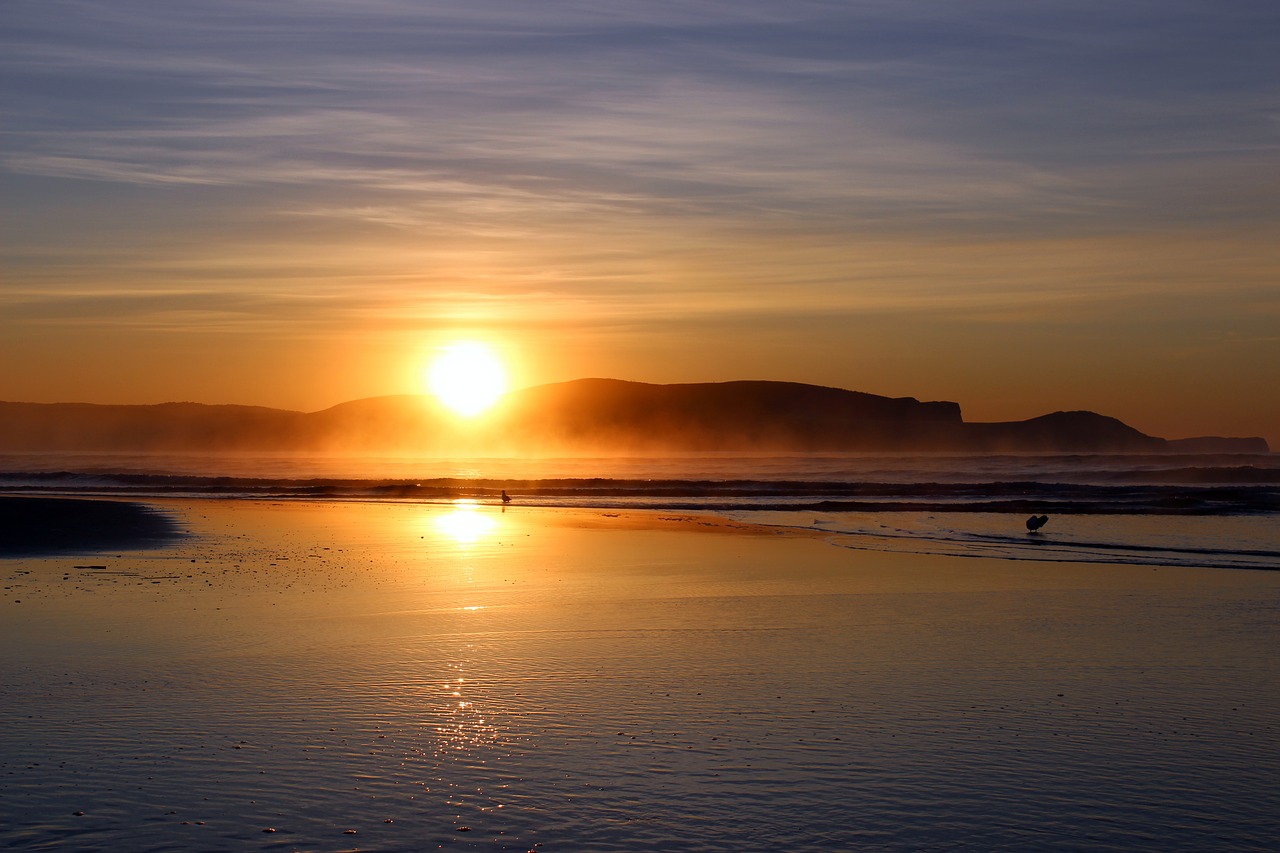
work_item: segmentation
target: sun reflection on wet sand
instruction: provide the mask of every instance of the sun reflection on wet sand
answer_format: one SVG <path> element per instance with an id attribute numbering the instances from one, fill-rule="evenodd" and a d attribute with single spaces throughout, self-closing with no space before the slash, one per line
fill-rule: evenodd
<path id="1" fill-rule="evenodd" d="M 475 500 L 459 500 L 454 502 L 452 511 L 431 517 L 435 532 L 450 540 L 460 546 L 467 546 L 479 543 L 491 537 L 498 529 L 499 523 L 492 513 L 485 511 Z"/>

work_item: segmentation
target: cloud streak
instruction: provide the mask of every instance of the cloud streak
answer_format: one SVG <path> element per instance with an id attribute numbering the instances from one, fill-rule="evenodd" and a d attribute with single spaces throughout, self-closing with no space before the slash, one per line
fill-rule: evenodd
<path id="1" fill-rule="evenodd" d="M 145 183 L 239 184 L 332 182 L 358 190 L 433 194 L 432 176 L 485 193 L 525 179 L 624 196 L 637 205 L 770 209 L 798 216 L 1002 218 L 1052 210 L 1096 215 L 1109 199 L 1105 185 L 1088 180 L 1098 161 L 1118 163 L 1190 149 L 1203 157 L 1245 146 L 1274 154 L 1276 139 L 1264 120 L 1277 92 L 1263 84 L 1263 41 L 1248 29 L 1267 16 L 1265 5 L 1208 19 L 1231 41 L 1189 43 L 1188 27 L 1205 25 L 1186 5 L 1170 4 L 1145 17 L 1095 10 L 1091 28 L 1059 12 L 1036 19 L 1016 5 L 976 4 L 965 14 L 934 18 L 946 5 L 798 5 L 788 17 L 763 5 L 711 6 L 699 16 L 665 4 L 620 6 L 614 14 L 593 13 L 578 4 L 540 4 L 537 16 L 516 4 L 274 4 L 268 13 L 254 5 L 23 3 L 8 65 L 10 113 L 26 119 L 24 130 L 9 135 L 5 165 L 26 174 Z"/>

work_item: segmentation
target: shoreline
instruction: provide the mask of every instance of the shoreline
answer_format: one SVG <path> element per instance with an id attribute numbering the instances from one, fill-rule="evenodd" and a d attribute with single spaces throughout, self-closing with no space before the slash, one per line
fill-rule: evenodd
<path id="1" fill-rule="evenodd" d="M 711 508 L 557 506 L 535 503 L 510 504 L 462 499 L 450 502 L 360 497 L 201 496 L 19 495 L 0 493 L 0 559 L 37 558 L 126 551 L 167 550 L 201 534 L 191 524 L 204 508 L 233 511 L 238 507 L 303 508 L 384 507 L 393 512 L 413 510 L 437 516 L 461 513 L 482 517 L 517 519 L 549 525 L 616 530 L 681 530 L 755 537 L 784 537 L 821 541 L 833 548 L 856 552 L 998 560 L 1009 563 L 1063 565 L 1073 564 L 1275 571 L 1280 568 L 1280 553 L 1268 539 L 1261 551 L 1246 546 L 1225 551 L 1179 543 L 1154 544 L 1150 530 L 1130 542 L 1134 525 L 1161 525 L 1162 517 L 1118 513 L 1110 518 L 1090 513 L 1055 515 L 1058 528 L 1046 534 L 1023 537 L 1009 534 L 1022 526 L 1017 514 L 970 511 L 959 526 L 948 520 L 962 513 L 945 513 L 943 523 L 924 510 L 898 513 L 825 513 L 813 518 L 793 511 L 762 511 L 749 518 Z M 1219 540 L 1232 534 L 1209 518 L 1184 521 L 1178 535 Z M 1221 524 L 1232 524 L 1234 516 L 1221 516 Z M 1199 522 L 1200 531 L 1183 529 Z"/>

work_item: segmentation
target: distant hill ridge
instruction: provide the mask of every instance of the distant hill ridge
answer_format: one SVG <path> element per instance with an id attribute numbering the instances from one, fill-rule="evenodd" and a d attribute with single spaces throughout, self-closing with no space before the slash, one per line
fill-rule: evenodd
<path id="1" fill-rule="evenodd" d="M 757 381 L 660 385 L 609 379 L 584 379 L 513 391 L 490 413 L 473 421 L 457 418 L 428 396 L 408 395 L 357 400 L 309 413 L 251 406 L 180 403 L 149 405 L 48 404 L 0 402 L 0 451 L 237 451 L 546 453 L 702 451 L 913 451 L 988 452 L 1269 452 L 1263 438 L 1205 438 L 1170 440 L 1149 436 L 1113 418 L 1090 412 L 1057 412 L 1021 422 L 965 423 L 958 403 L 889 397 L 804 383 Z"/>

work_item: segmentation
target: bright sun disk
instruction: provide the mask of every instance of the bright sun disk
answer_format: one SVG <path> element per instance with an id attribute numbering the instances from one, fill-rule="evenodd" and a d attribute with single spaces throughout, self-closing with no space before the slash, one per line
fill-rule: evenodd
<path id="1" fill-rule="evenodd" d="M 445 406 L 464 416 L 474 416 L 493 405 L 507 390 L 507 376 L 502 362 L 489 346 L 475 342 L 461 342 L 449 346 L 429 369 L 429 388 Z"/>

